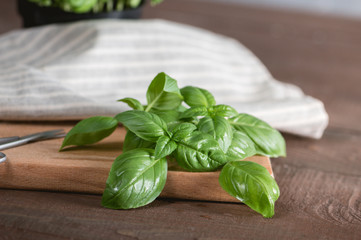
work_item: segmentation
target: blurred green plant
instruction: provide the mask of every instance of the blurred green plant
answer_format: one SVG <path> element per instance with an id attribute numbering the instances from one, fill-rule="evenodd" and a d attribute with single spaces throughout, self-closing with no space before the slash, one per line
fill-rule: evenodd
<path id="1" fill-rule="evenodd" d="M 37 4 L 43 7 L 56 7 L 61 9 L 67 12 L 80 13 L 94 12 L 95 13 L 110 11 L 122 11 L 123 9 L 136 8 L 140 6 L 144 1 L 142 0 L 27 0 Z M 155 5 L 160 3 L 164 0 L 150 0 L 151 5 Z"/>

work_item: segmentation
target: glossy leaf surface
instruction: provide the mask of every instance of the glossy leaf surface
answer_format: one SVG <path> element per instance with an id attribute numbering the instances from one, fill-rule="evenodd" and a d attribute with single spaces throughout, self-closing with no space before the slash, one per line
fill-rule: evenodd
<path id="1" fill-rule="evenodd" d="M 198 124 L 198 129 L 203 132 L 207 133 L 213 136 L 214 139 L 216 140 L 223 151 L 225 153 L 227 152 L 230 145 L 231 145 L 233 133 L 232 128 L 228 121 L 224 118 L 219 116 L 215 116 L 214 119 L 208 116 L 201 119 Z"/>
<path id="2" fill-rule="evenodd" d="M 111 134 L 116 128 L 118 124 L 117 120 L 111 117 L 95 116 L 97 117 L 93 117 L 85 119 L 76 124 L 67 134 L 64 140 L 60 149 L 61 151 L 65 146 L 76 145 L 78 146 L 92 144 L 97 142 L 103 139 Z"/>
<path id="3" fill-rule="evenodd" d="M 199 131 L 194 131 L 190 136 L 184 139 L 177 143 L 178 145 L 177 149 L 175 152 L 175 157 L 179 165 L 185 169 L 189 171 L 213 171 L 217 169 L 226 163 L 226 157 L 222 150 L 219 146 L 216 140 L 214 140 L 212 136 Z"/>
<path id="4" fill-rule="evenodd" d="M 177 85 L 177 81 L 172 78 L 164 73 L 159 73 L 153 80 L 149 86 L 147 92 L 146 96 L 148 104 L 146 110 L 147 111 L 153 108 L 160 110 L 172 110 L 178 108 L 183 100 L 183 98 Z"/>
<path id="5" fill-rule="evenodd" d="M 124 98 L 119 100 L 117 100 L 125 103 L 127 104 L 127 105 L 133 109 L 138 110 L 142 110 L 143 112 L 144 108 L 143 106 L 137 99 L 131 98 Z"/>
<path id="6" fill-rule="evenodd" d="M 197 107 L 192 107 L 188 109 L 181 113 L 180 118 L 191 118 L 201 116 L 208 116 L 208 108 L 204 106 L 195 106 Z"/>
<path id="7" fill-rule="evenodd" d="M 106 183 L 106 187 L 102 199 L 102 205 L 105 207 L 115 209 L 125 209 L 141 207 L 155 200 L 159 195 L 163 189 L 166 181 L 167 173 L 167 162 L 165 158 L 159 159 L 154 159 L 153 154 L 153 150 L 147 149 L 135 149 L 124 153 L 116 158 L 112 166 Z"/>
<path id="8" fill-rule="evenodd" d="M 180 123 L 172 129 L 172 139 L 173 139 L 178 142 L 188 137 L 193 132 L 198 128 L 193 124 L 191 123 Z"/>
<path id="9" fill-rule="evenodd" d="M 212 94 L 208 91 L 204 89 L 190 86 L 188 86 L 181 89 L 181 93 L 184 98 L 184 102 L 191 107 L 200 106 L 210 107 L 216 104 L 216 102 Z"/>
<path id="10" fill-rule="evenodd" d="M 244 203 L 257 212 L 268 218 L 272 217 L 274 214 L 275 201 L 278 199 L 280 192 L 277 184 L 273 177 L 268 173 L 267 169 L 257 163 L 246 161 L 233 161 L 226 164 L 223 168 L 220 174 L 219 179 L 220 184 L 224 190 L 228 192 L 232 196 Z"/>
<path id="11" fill-rule="evenodd" d="M 201 106 L 197 106 L 191 107 L 182 113 L 181 112 L 180 118 L 189 118 L 203 116 L 209 116 L 213 117 L 217 116 L 224 117 L 232 117 L 238 115 L 237 111 L 233 108 L 227 105 L 224 105 L 220 104 L 222 105 L 210 106 L 212 107 Z"/>
<path id="12" fill-rule="evenodd" d="M 210 115 L 215 116 L 228 117 L 232 117 L 237 115 L 238 113 L 233 107 L 226 105 L 221 104 L 219 105 L 214 106 L 208 111 L 210 111 Z"/>
<path id="13" fill-rule="evenodd" d="M 167 130 L 167 126 L 165 122 L 161 118 L 155 114 L 137 110 L 129 110 L 131 111 L 126 111 L 119 114 L 115 117 L 122 124 L 139 137 L 147 141 L 156 142 L 160 136 L 166 135 Z"/>
<path id="14" fill-rule="evenodd" d="M 176 142 L 175 142 L 168 137 L 167 136 L 163 136 L 159 138 L 156 144 L 155 151 L 155 157 L 156 159 L 163 158 L 167 156 L 172 154 L 173 152 L 177 147 L 177 146 Z"/>
<path id="15" fill-rule="evenodd" d="M 254 155 L 256 154 L 256 151 L 254 143 L 245 133 L 235 130 L 234 130 L 231 144 L 228 149 L 227 154 L 226 152 L 227 160 L 230 161 L 241 160 Z"/>
<path id="16" fill-rule="evenodd" d="M 247 114 L 239 114 L 234 117 L 229 119 L 232 126 L 239 131 L 246 133 L 252 140 L 255 144 L 257 152 L 257 154 L 264 155 L 272 157 L 285 156 L 286 154 L 286 148 L 284 139 L 280 133 L 275 129 L 268 124 L 261 120 L 257 118 Z"/>
<path id="17" fill-rule="evenodd" d="M 166 110 L 162 111 L 154 109 L 150 110 L 150 112 L 157 115 L 167 123 L 167 124 L 170 123 L 177 121 L 179 118 L 180 113 L 176 110 Z"/>
<path id="18" fill-rule="evenodd" d="M 156 143 L 147 141 L 139 137 L 135 134 L 132 132 L 128 130 L 124 139 L 123 146 L 123 152 L 139 148 L 149 148 L 154 149 Z"/>

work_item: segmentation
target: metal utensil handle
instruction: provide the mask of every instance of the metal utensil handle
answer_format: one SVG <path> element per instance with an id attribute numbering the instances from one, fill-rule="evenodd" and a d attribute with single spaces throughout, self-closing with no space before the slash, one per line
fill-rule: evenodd
<path id="1" fill-rule="evenodd" d="M 0 138 L 0 144 L 3 144 L 15 141 L 20 139 L 20 137 L 18 136 L 12 136 L 14 137 L 10 137 Z"/>
<path id="2" fill-rule="evenodd" d="M 20 139 L 15 141 L 0 145 L 0 151 L 6 149 L 10 148 L 15 147 L 26 144 L 27 143 L 32 140 L 33 140 L 33 138 L 29 138 L 27 139 Z"/>
<path id="3" fill-rule="evenodd" d="M 41 132 L 36 133 L 20 137 L 20 139 L 26 139 L 30 138 L 35 139 L 45 137 L 52 136 L 56 136 L 56 135 L 64 132 L 64 130 L 62 129 L 55 129 L 57 130 L 52 130 Z"/>
<path id="4" fill-rule="evenodd" d="M 3 144 L 0 145 L 0 151 L 6 149 L 10 148 L 15 147 L 26 144 L 26 143 L 38 140 L 42 140 L 56 138 L 64 137 L 65 132 L 64 134 L 63 130 L 51 130 L 53 131 L 49 131 L 33 134 L 22 137 L 17 140 Z"/>
<path id="5" fill-rule="evenodd" d="M 5 162 L 7 158 L 5 154 L 1 152 L 0 153 L 0 163 Z"/>

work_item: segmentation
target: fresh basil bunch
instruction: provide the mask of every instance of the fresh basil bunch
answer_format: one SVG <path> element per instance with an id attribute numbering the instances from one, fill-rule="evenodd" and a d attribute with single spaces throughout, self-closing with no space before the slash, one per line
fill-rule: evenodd
<path id="1" fill-rule="evenodd" d="M 167 161 L 175 161 L 183 168 L 188 171 L 197 172 L 221 170 L 219 182 L 224 190 L 265 217 L 272 217 L 274 213 L 274 205 L 279 196 L 279 189 L 275 180 L 264 167 L 256 163 L 248 161 L 239 161 L 256 154 L 273 157 L 285 156 L 285 141 L 279 132 L 266 123 L 248 114 L 240 113 L 230 106 L 221 104 L 217 105 L 213 95 L 205 89 L 190 86 L 179 89 L 177 85 L 177 81 L 164 73 L 159 73 L 150 84 L 146 94 L 147 104 L 143 106 L 138 100 L 131 98 L 125 98 L 118 100 L 129 105 L 133 110 L 125 111 L 113 117 L 107 117 L 97 116 L 80 121 L 66 136 L 62 146 L 91 144 L 97 142 L 110 135 L 120 122 L 126 127 L 127 131 L 123 146 L 123 153 L 116 158 L 111 168 L 102 200 L 102 206 L 117 209 L 126 209 L 139 207 L 150 203 L 160 194 L 165 184 L 167 175 Z M 181 104 L 184 102 L 188 108 Z"/>
<path id="2" fill-rule="evenodd" d="M 126 8 L 137 8 L 144 0 L 27 0 L 35 3 L 40 6 L 47 7 L 56 7 L 60 8 L 65 11 L 69 12 L 80 13 L 92 12 L 96 13 L 106 11 L 120 11 Z M 164 0 L 151 0 L 151 5 L 156 5 Z"/>

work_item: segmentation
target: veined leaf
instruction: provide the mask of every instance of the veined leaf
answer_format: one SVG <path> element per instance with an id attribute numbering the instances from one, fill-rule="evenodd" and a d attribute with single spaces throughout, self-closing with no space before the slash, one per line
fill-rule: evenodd
<path id="1" fill-rule="evenodd" d="M 181 89 L 181 93 L 184 98 L 184 102 L 191 107 L 200 106 L 210 107 L 216 104 L 216 102 L 212 94 L 208 91 L 204 89 L 190 86 L 188 86 Z"/>
<path id="2" fill-rule="evenodd" d="M 208 116 L 201 119 L 198 124 L 198 129 L 203 132 L 207 133 L 213 136 L 214 139 L 216 140 L 223 151 L 225 153 L 227 152 L 230 145 L 231 145 L 233 133 L 232 128 L 228 121 L 224 118 L 219 116 L 215 116 L 214 119 Z"/>
<path id="3" fill-rule="evenodd" d="M 141 207 L 155 200 L 160 194 L 164 187 L 167 175 L 167 162 L 165 158 L 158 159 L 154 159 L 153 154 L 153 150 L 149 149 L 135 149 L 124 153 L 116 158 L 112 166 L 106 183 L 106 187 L 102 199 L 102 205 L 105 207 L 115 209 L 125 209 Z"/>
<path id="4" fill-rule="evenodd" d="M 138 110 L 139 110 L 143 111 L 144 109 L 143 105 L 136 99 L 132 98 L 125 98 L 117 100 L 125 103 L 130 107 L 133 109 Z"/>
<path id="5" fill-rule="evenodd" d="M 173 151 L 177 148 L 177 144 L 167 136 L 161 136 L 158 140 L 156 144 L 155 151 L 155 157 L 156 159 L 163 158 L 173 153 Z"/>
<path id="6" fill-rule="evenodd" d="M 172 138 L 173 140 L 178 142 L 186 138 L 193 132 L 198 128 L 193 124 L 191 123 L 178 123 L 177 126 L 172 129 Z"/>
<path id="7" fill-rule="evenodd" d="M 228 161 L 232 161 L 241 160 L 254 155 L 256 154 L 256 151 L 254 143 L 245 133 L 235 130 L 233 132 L 233 136 L 231 144 L 228 149 L 227 154 L 226 152 L 227 159 Z"/>
<path id="8" fill-rule="evenodd" d="M 197 107 L 192 107 L 186 110 L 180 114 L 180 118 L 182 119 L 187 118 L 191 118 L 201 116 L 208 116 L 208 108 L 204 106 L 195 106 Z"/>
<path id="9" fill-rule="evenodd" d="M 60 149 L 61 151 L 65 146 L 75 145 L 79 146 L 83 145 L 92 144 L 97 142 L 103 139 L 111 134 L 116 128 L 118 124 L 117 120 L 111 117 L 95 116 L 97 117 L 93 117 L 85 119 L 76 124 L 67 134 L 64 140 Z"/>
<path id="10" fill-rule="evenodd" d="M 257 152 L 257 154 L 264 155 L 272 157 L 285 156 L 286 154 L 286 148 L 284 139 L 280 133 L 275 129 L 268 124 L 261 120 L 257 118 L 247 114 L 239 114 L 234 117 L 229 119 L 230 123 L 234 128 L 247 134 L 252 140 L 255 144 Z"/>
<path id="11" fill-rule="evenodd" d="M 154 109 L 150 109 L 152 110 L 148 111 L 157 115 L 167 123 L 167 124 L 170 123 L 178 121 L 180 113 L 176 110 L 166 110 L 162 111 Z"/>
<path id="12" fill-rule="evenodd" d="M 228 105 L 224 105 L 220 104 L 222 105 L 210 106 L 212 107 L 200 106 L 193 106 L 181 113 L 180 117 L 181 119 L 188 118 L 203 116 L 209 116 L 213 117 L 217 116 L 222 117 L 232 117 L 238 114 L 236 110 Z"/>
<path id="13" fill-rule="evenodd" d="M 178 141 L 178 146 L 175 152 L 175 157 L 179 165 L 185 169 L 189 171 L 197 172 L 206 171 L 212 171 L 216 170 L 220 167 L 226 163 L 226 159 L 225 155 L 222 150 L 219 146 L 216 140 L 214 140 L 212 136 L 199 131 L 194 131 L 190 136 L 179 142 Z"/>
<path id="14" fill-rule="evenodd" d="M 219 105 L 214 106 L 209 109 L 210 115 L 215 116 L 228 117 L 232 117 L 237 115 L 238 113 L 233 107 L 226 105 L 221 104 Z"/>
<path id="15" fill-rule="evenodd" d="M 165 122 L 159 117 L 155 114 L 137 110 L 129 110 L 131 111 L 126 111 L 116 115 L 116 119 L 131 131 L 144 140 L 152 142 L 156 142 L 160 136 L 166 135 L 167 131 L 167 126 Z"/>
<path id="16" fill-rule="evenodd" d="M 162 72 L 157 75 L 153 80 L 148 88 L 146 96 L 148 104 L 145 111 L 149 111 L 150 109 L 167 110 L 172 110 L 178 108 L 183 100 L 183 98 L 177 85 L 177 81 L 169 76 Z"/>
<path id="17" fill-rule="evenodd" d="M 139 137 L 135 134 L 132 132 L 128 130 L 125 137 L 123 144 L 123 152 L 126 152 L 134 149 L 141 148 L 149 148 L 154 149 L 156 143 L 147 141 Z"/>
<path id="18" fill-rule="evenodd" d="M 278 186 L 273 177 L 268 173 L 267 169 L 257 163 L 246 161 L 233 161 L 226 164 L 223 168 L 220 174 L 219 179 L 220 184 L 224 190 L 228 192 L 232 196 L 244 203 L 257 212 L 262 214 L 264 217 L 269 218 L 274 215 L 274 205 L 280 194 Z"/>

